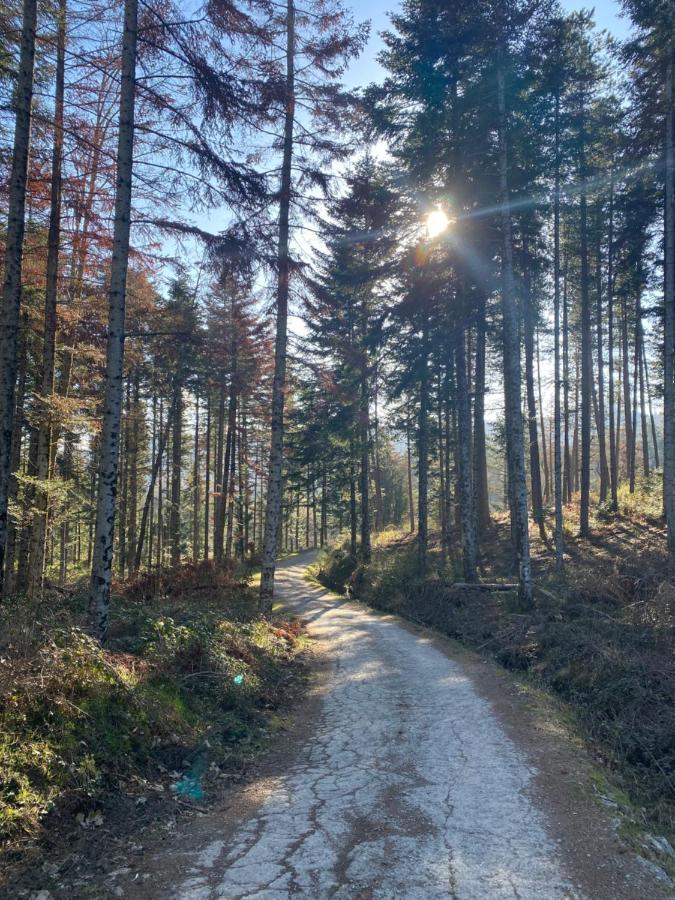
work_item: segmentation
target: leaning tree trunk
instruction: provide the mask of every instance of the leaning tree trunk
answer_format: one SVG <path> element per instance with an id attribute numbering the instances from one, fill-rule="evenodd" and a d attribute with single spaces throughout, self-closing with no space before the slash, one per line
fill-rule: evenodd
<path id="1" fill-rule="evenodd" d="M 277 543 L 281 511 L 284 432 L 284 404 L 287 348 L 287 327 L 290 259 L 289 254 L 289 217 L 292 187 L 292 166 L 295 102 L 295 9 L 294 0 L 287 0 L 286 37 L 286 100 L 281 179 L 278 251 L 278 273 L 275 350 L 275 366 L 272 390 L 271 421 L 271 439 L 265 526 L 261 566 L 260 609 L 263 614 L 270 614 L 272 609 Z"/>
<path id="2" fill-rule="evenodd" d="M 90 607 L 94 631 L 101 640 L 105 639 L 108 626 L 117 481 L 123 381 L 124 335 L 126 287 L 129 249 L 134 132 L 136 55 L 138 0 L 125 0 L 124 30 L 123 37 L 119 127 L 112 263 L 110 277 L 105 392 L 98 479 L 97 513 L 90 593 Z"/>
<path id="3" fill-rule="evenodd" d="M 664 506 L 666 515 L 670 571 L 675 570 L 675 176 L 674 123 L 673 109 L 675 102 L 673 87 L 674 69 L 672 44 L 667 65 L 665 91 L 666 108 L 665 137 L 665 172 L 664 263 L 665 357 L 664 400 Z"/>
<path id="4" fill-rule="evenodd" d="M 19 67 L 15 90 L 15 127 L 11 173 L 9 183 L 9 207 L 5 253 L 0 335 L 0 594 L 4 569 L 4 557 L 8 525 L 8 503 L 11 469 L 12 442 L 19 339 L 23 244 L 25 228 L 25 209 L 33 92 L 37 0 L 24 0 Z"/>
<path id="5" fill-rule="evenodd" d="M 48 509 L 47 481 L 50 473 L 52 426 L 51 400 L 54 389 L 54 374 L 57 318 L 57 296 L 60 243 L 62 182 L 66 23 L 66 0 L 59 0 L 56 68 L 55 82 L 54 133 L 52 159 L 50 210 L 44 316 L 43 359 L 42 381 L 40 393 L 36 476 L 37 480 L 34 516 L 32 527 L 30 557 L 31 562 L 28 584 L 29 597 L 34 598 L 41 593 L 43 583 Z"/>
<path id="6" fill-rule="evenodd" d="M 513 253 L 508 172 L 507 123 L 503 68 L 499 66 L 497 72 L 497 94 L 499 121 L 499 180 L 502 235 L 502 299 L 506 434 L 509 465 L 509 480 L 513 497 L 514 528 L 517 540 L 519 568 L 519 590 L 522 601 L 528 605 L 532 604 L 533 596 L 528 523 L 528 507 L 521 404 L 521 377 L 520 340 L 513 265 Z"/>

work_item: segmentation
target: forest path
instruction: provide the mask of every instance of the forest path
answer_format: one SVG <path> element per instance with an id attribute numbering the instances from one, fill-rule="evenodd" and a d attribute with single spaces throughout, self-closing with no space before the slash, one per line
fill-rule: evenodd
<path id="1" fill-rule="evenodd" d="M 505 694 L 499 674 L 481 674 L 481 662 L 450 658 L 447 644 L 427 632 L 314 588 L 303 578 L 311 555 L 305 554 L 282 563 L 277 574 L 277 594 L 292 613 L 302 617 L 325 654 L 313 695 L 283 748 L 274 754 L 257 779 L 224 809 L 213 811 L 184 831 L 180 846 L 163 847 L 155 858 L 155 873 L 142 891 L 143 896 L 195 900 L 218 898 L 316 898 L 502 900 L 546 900 L 556 898 L 653 898 L 667 896 L 663 883 L 620 846 L 602 811 L 581 792 L 579 770 L 566 768 L 578 753 L 541 734 L 523 734 L 522 722 L 512 728 L 507 721 L 519 700 L 488 697 L 491 690 Z M 541 779 L 540 762 L 551 770 Z"/>

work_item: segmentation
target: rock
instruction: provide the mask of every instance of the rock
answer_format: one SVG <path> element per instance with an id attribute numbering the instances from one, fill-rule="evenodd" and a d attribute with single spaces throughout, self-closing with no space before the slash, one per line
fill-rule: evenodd
<path id="1" fill-rule="evenodd" d="M 647 840 L 650 848 L 665 856 L 675 859 L 675 851 L 670 843 L 665 837 L 661 836 L 648 835 Z"/>

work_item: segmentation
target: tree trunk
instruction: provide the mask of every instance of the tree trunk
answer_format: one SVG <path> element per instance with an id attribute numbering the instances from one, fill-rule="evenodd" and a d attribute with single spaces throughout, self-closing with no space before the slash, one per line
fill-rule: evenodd
<path id="1" fill-rule="evenodd" d="M 625 444 L 626 474 L 630 479 L 631 467 L 631 458 L 633 442 L 633 436 L 631 406 L 631 396 L 629 366 L 628 321 L 627 305 L 624 293 L 621 302 L 622 319 L 621 326 L 622 347 L 621 351 L 622 355 L 623 395 Z"/>
<path id="2" fill-rule="evenodd" d="M 141 409 L 139 373 L 136 369 L 133 380 L 133 392 L 132 415 L 130 426 L 131 438 L 129 452 L 129 485 L 128 508 L 128 533 L 127 540 L 128 550 L 127 569 L 130 575 L 134 572 L 135 550 L 137 539 L 138 485 L 140 426 Z"/>
<path id="3" fill-rule="evenodd" d="M 633 372 L 633 390 L 631 432 L 632 438 L 629 459 L 629 487 L 630 493 L 634 493 L 635 488 L 637 443 L 637 416 L 640 373 L 640 364 L 641 350 L 640 346 L 641 318 L 641 308 L 640 291 L 638 290 L 635 307 L 635 326 Z"/>
<path id="4" fill-rule="evenodd" d="M 407 422 L 406 429 L 407 466 L 407 479 L 410 533 L 415 533 L 415 518 L 413 492 L 412 457 L 410 435 L 410 426 Z"/>
<path id="5" fill-rule="evenodd" d="M 180 379 L 176 375 L 174 386 L 174 393 L 172 405 L 173 411 L 172 454 L 171 479 L 171 496 L 169 518 L 170 564 L 173 568 L 179 566 L 181 561 L 181 503 L 182 481 L 183 429 L 183 408 L 182 385 Z"/>
<path id="6" fill-rule="evenodd" d="M 471 424 L 471 417 L 467 376 L 467 365 L 465 349 L 465 334 L 463 329 L 459 329 L 456 336 L 455 351 L 455 364 L 459 447 L 459 491 L 462 532 L 463 569 L 465 582 L 478 581 L 476 525 L 471 478 L 471 450 L 470 446 Z"/>
<path id="7" fill-rule="evenodd" d="M 24 408 L 27 374 L 27 364 L 28 315 L 25 311 L 22 315 L 23 322 L 21 323 L 18 355 L 19 363 L 18 381 L 15 401 L 16 407 L 13 425 L 10 469 L 11 475 L 9 491 L 9 500 L 14 501 L 18 498 L 19 484 L 16 474 L 20 465 L 21 457 L 22 434 L 25 423 Z M 18 532 L 16 522 L 9 520 L 5 558 L 4 586 L 0 576 L 0 583 L 4 588 L 4 594 L 12 597 L 15 587 L 14 566 Z"/>
<path id="8" fill-rule="evenodd" d="M 675 571 L 675 186 L 674 111 L 675 101 L 673 88 L 674 72 L 672 43 L 666 69 L 665 90 L 666 115 L 664 149 L 665 163 L 664 268 L 664 334 L 665 338 L 664 419 L 664 504 L 667 526 L 669 562 L 671 571 Z"/>
<path id="9" fill-rule="evenodd" d="M 200 425 L 199 406 L 199 393 L 197 389 L 195 392 L 195 423 L 193 457 L 193 512 L 192 557 L 193 563 L 197 563 L 200 556 L 200 451 L 200 436 L 199 429 Z"/>
<path id="10" fill-rule="evenodd" d="M 651 390 L 648 374 L 645 343 L 643 339 L 642 346 L 642 362 L 644 373 L 645 389 L 648 405 L 652 439 L 654 456 L 654 466 L 657 471 L 660 467 L 660 459 L 655 420 L 653 412 Z"/>
<path id="11" fill-rule="evenodd" d="M 277 541 L 281 511 L 284 432 L 284 405 L 287 347 L 287 326 L 290 266 L 289 249 L 289 217 L 292 187 L 292 165 L 295 105 L 295 9 L 294 0 L 287 0 L 286 35 L 287 39 L 286 52 L 285 118 L 281 177 L 278 251 L 278 274 L 275 351 L 275 367 L 272 391 L 271 426 L 271 441 L 260 594 L 260 611 L 268 616 L 272 609 Z"/>
<path id="12" fill-rule="evenodd" d="M 642 441 L 643 473 L 646 479 L 650 474 L 649 444 L 648 435 L 648 427 L 645 397 L 645 370 L 644 347 L 644 335 L 642 326 L 641 314 L 638 320 L 639 342 L 639 382 L 640 404 L 641 432 Z"/>
<path id="13" fill-rule="evenodd" d="M 483 534 L 490 524 L 490 512 L 487 470 L 487 459 L 485 417 L 486 342 L 485 299 L 482 295 L 478 313 L 476 331 L 476 355 L 473 433 L 473 486 L 475 510 L 478 532 Z"/>
<path id="14" fill-rule="evenodd" d="M 357 533 L 358 529 L 356 495 L 356 473 L 355 444 L 354 438 L 350 436 L 350 499 L 349 503 L 350 519 L 350 552 L 352 557 L 356 559 L 357 549 Z"/>
<path id="15" fill-rule="evenodd" d="M 164 431 L 160 433 L 158 445 L 154 460 L 147 492 L 142 512 L 139 530 L 138 542 L 135 549 L 134 570 L 136 571 L 140 570 L 147 523 L 157 480 L 161 470 L 162 459 L 172 425 L 172 411 L 170 411 L 165 426 Z M 162 423 L 160 415 L 160 429 Z"/>
<path id="16" fill-rule="evenodd" d="M 428 430 L 429 384 L 428 359 L 429 352 L 428 323 L 425 317 L 422 334 L 419 419 L 418 424 L 418 557 L 420 574 L 425 574 L 427 567 L 428 541 Z"/>
<path id="17" fill-rule="evenodd" d="M 563 411 L 564 433 L 564 444 L 563 495 L 563 500 L 568 503 L 571 501 L 572 491 L 572 473 L 570 443 L 570 416 L 569 397 L 570 383 L 569 360 L 569 333 L 567 291 L 567 270 L 568 262 L 566 258 L 563 279 L 562 314 L 562 342 L 563 356 L 562 360 L 563 370 Z"/>
<path id="18" fill-rule="evenodd" d="M 369 400 L 367 372 L 367 361 L 364 348 L 364 358 L 362 362 L 362 370 L 360 382 L 359 415 L 360 474 L 361 515 L 360 544 L 359 553 L 362 560 L 367 563 L 371 557 L 370 489 L 369 441 L 370 429 Z"/>
<path id="19" fill-rule="evenodd" d="M 125 305 L 129 247 L 133 156 L 136 52 L 138 0 L 125 0 L 124 28 L 122 50 L 120 106 L 112 264 L 110 278 L 104 410 L 99 467 L 97 512 L 94 555 L 92 567 L 90 606 L 95 634 L 102 640 L 106 638 L 109 611 L 116 494 L 122 397 Z"/>
<path id="20" fill-rule="evenodd" d="M 229 459 L 226 451 L 226 466 L 224 480 L 226 487 L 226 502 L 227 508 L 226 521 L 225 558 L 231 558 L 232 552 L 235 484 L 235 477 L 237 461 L 237 436 L 238 432 L 237 425 L 237 397 L 234 391 L 234 378 L 230 403 L 230 410 L 228 424 L 228 441 Z"/>
<path id="21" fill-rule="evenodd" d="M 59 0 L 57 35 L 57 53 L 55 81 L 54 134 L 52 158 L 50 212 L 45 293 L 42 378 L 39 401 L 39 418 L 36 475 L 37 481 L 30 554 L 31 564 L 28 583 L 28 596 L 34 598 L 41 594 L 43 584 L 48 508 L 47 482 L 50 474 L 52 427 L 52 414 L 51 405 L 54 388 L 54 368 L 55 360 L 61 216 L 63 136 L 66 24 L 66 0 Z"/>
<path id="22" fill-rule="evenodd" d="M 591 437 L 591 394 L 593 373 L 592 368 L 591 312 L 590 308 L 589 285 L 586 170 L 585 151 L 585 136 L 582 125 L 579 160 L 580 192 L 580 284 L 581 306 L 581 456 L 580 483 L 580 520 L 579 533 L 581 537 L 588 537 L 590 533 L 589 521 L 590 507 L 590 459 Z M 582 120 L 585 113 L 582 107 Z"/>
<path id="23" fill-rule="evenodd" d="M 615 418 L 614 361 L 614 169 L 612 164 L 610 179 L 608 239 L 607 276 L 607 302 L 608 312 L 607 316 L 608 338 L 607 348 L 608 356 L 608 394 L 609 416 L 609 443 L 610 455 L 609 472 L 611 507 L 614 512 L 618 509 L 618 431 Z"/>
<path id="24" fill-rule="evenodd" d="M 219 391 L 218 426 L 216 451 L 215 474 L 214 480 L 215 486 L 214 521 L 213 525 L 214 541 L 214 558 L 218 561 L 222 559 L 224 544 L 224 533 L 225 485 L 223 481 L 225 422 L 225 389 L 222 383 Z"/>
<path id="25" fill-rule="evenodd" d="M 547 504 L 550 500 L 551 494 L 551 488 L 549 458 L 547 444 L 543 399 L 541 371 L 540 348 L 540 340 L 539 331 L 537 330 L 535 347 L 537 371 L 537 395 L 539 415 L 539 424 L 541 435 L 541 446 L 542 450 L 541 455 L 544 472 L 544 499 Z"/>
<path id="26" fill-rule="evenodd" d="M 525 241 L 523 246 L 524 288 L 524 313 L 523 317 L 524 329 L 525 367 L 527 415 L 527 423 L 529 443 L 531 492 L 532 496 L 532 518 L 537 526 L 541 540 L 546 543 L 547 537 L 545 529 L 541 477 L 541 466 L 539 449 L 534 377 L 534 345 L 535 315 L 532 298 L 528 248 Z"/>
<path id="27" fill-rule="evenodd" d="M 600 461 L 600 502 L 605 502 L 608 493 L 610 477 L 607 456 L 605 424 L 606 419 L 603 341 L 602 292 L 602 264 L 601 241 L 601 208 L 598 202 L 596 217 L 596 238 L 597 242 L 596 253 L 596 334 L 598 370 L 597 392 L 598 404 L 597 427 L 598 445 Z"/>
<path id="28" fill-rule="evenodd" d="M 437 410 L 438 442 L 438 460 L 439 484 L 438 509 L 441 533 L 441 540 L 442 562 L 444 569 L 446 565 L 449 543 L 448 539 L 449 531 L 448 523 L 446 519 L 444 499 L 447 491 L 445 480 L 445 456 L 448 451 L 444 441 L 443 422 L 442 371 L 438 371 Z"/>
<path id="29" fill-rule="evenodd" d="M 23 246 L 25 229 L 25 209 L 33 92 L 37 0 L 24 0 L 19 65 L 14 95 L 15 123 L 12 163 L 9 185 L 9 206 L 5 254 L 0 336 L 0 595 L 4 570 L 4 556 L 7 537 L 12 438 L 15 409 L 15 393 L 20 325 L 20 312 Z"/>
<path id="30" fill-rule="evenodd" d="M 211 391 L 207 385 L 206 394 L 206 423 L 205 446 L 206 453 L 205 462 L 205 483 L 204 506 L 204 552 L 203 556 L 204 560 L 209 560 L 209 554 L 210 519 L 211 457 Z M 255 527 L 254 529 L 254 540 L 255 538 Z"/>
<path id="31" fill-rule="evenodd" d="M 531 606 L 533 599 L 528 525 L 527 490 L 523 438 L 523 429 L 521 405 L 521 383 L 520 342 L 513 267 L 513 252 L 508 170 L 507 123 L 503 68 L 500 64 L 497 73 L 497 94 L 499 125 L 499 185 L 502 234 L 502 302 L 504 357 L 505 413 L 510 482 L 514 499 L 514 525 L 518 541 L 519 577 L 519 590 L 522 602 Z"/>

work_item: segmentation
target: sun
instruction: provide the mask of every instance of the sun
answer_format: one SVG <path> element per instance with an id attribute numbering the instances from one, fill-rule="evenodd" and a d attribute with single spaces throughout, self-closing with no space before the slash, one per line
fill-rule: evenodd
<path id="1" fill-rule="evenodd" d="M 445 212 L 442 209 L 438 208 L 429 213 L 426 224 L 428 236 L 432 239 L 442 234 L 447 228 L 449 224 L 449 219 Z"/>

